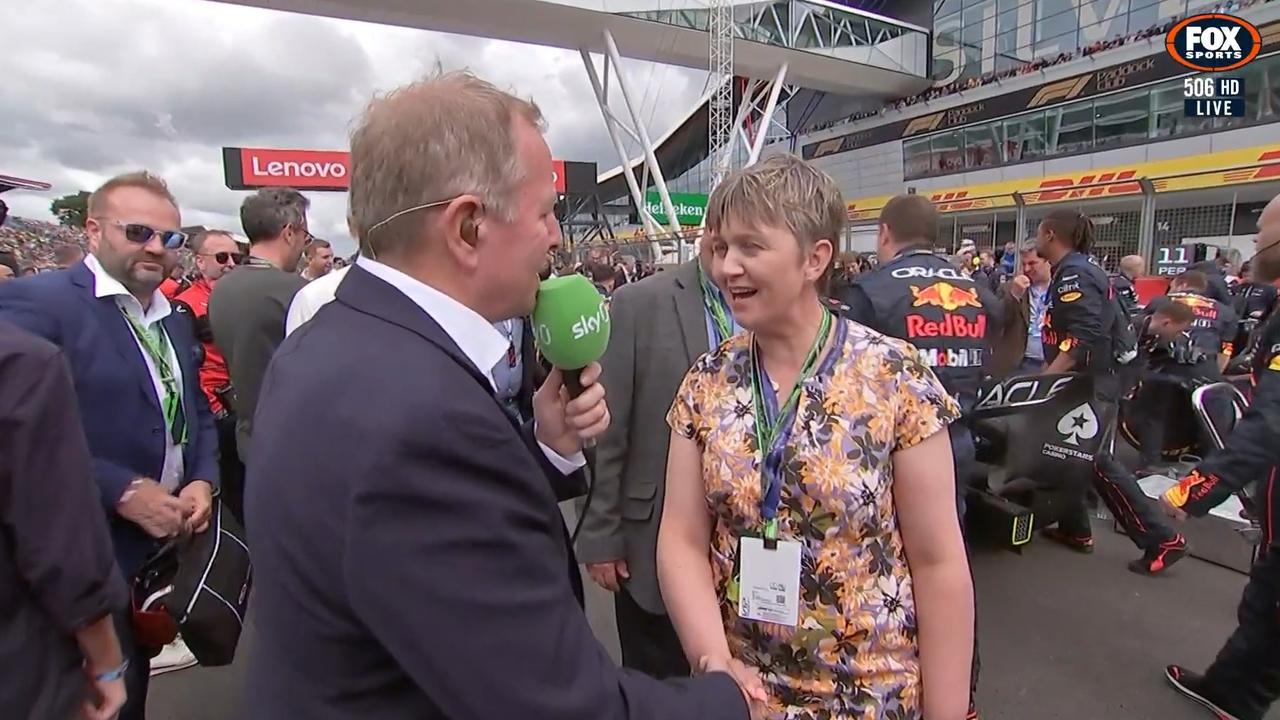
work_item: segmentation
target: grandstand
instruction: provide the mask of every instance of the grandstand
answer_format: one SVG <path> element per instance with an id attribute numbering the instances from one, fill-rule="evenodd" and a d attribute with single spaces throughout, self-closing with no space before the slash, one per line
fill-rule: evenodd
<path id="1" fill-rule="evenodd" d="M 870 249 L 879 208 L 894 194 L 906 191 L 930 195 L 943 211 L 940 243 L 954 249 L 966 238 L 988 248 L 1027 237 L 1050 206 L 1068 203 L 1093 216 L 1099 231 L 1099 253 L 1114 259 L 1137 252 L 1152 260 L 1152 270 L 1175 271 L 1188 243 L 1201 243 L 1251 253 L 1250 242 L 1262 203 L 1280 192 L 1280 148 L 1274 123 L 1280 120 L 1280 1 L 1117 0 L 1099 17 L 1099 2 L 1032 0 L 944 0 L 936 5 L 932 54 L 934 88 L 878 108 L 862 106 L 854 99 L 817 91 L 792 101 L 788 118 L 795 149 L 839 180 L 849 202 L 852 225 L 845 241 L 848 249 Z M 1192 74 L 1166 53 L 1163 36 L 1176 18 L 1212 11 L 1234 13 L 1259 27 L 1264 45 L 1258 58 L 1233 74 L 1245 81 L 1245 116 L 1236 118 L 1187 118 L 1184 113 L 1182 78 Z M 778 142 L 772 152 L 790 148 Z"/>

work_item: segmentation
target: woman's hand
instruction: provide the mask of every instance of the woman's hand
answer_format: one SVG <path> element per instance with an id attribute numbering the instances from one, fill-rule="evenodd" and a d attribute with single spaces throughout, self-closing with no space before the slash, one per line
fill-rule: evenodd
<path id="1" fill-rule="evenodd" d="M 729 674 L 739 686 L 750 709 L 753 720 L 763 718 L 768 700 L 768 694 L 760 674 L 757 670 L 729 656 L 704 656 L 698 660 L 698 674 L 705 674 L 713 672 L 723 672 Z"/>

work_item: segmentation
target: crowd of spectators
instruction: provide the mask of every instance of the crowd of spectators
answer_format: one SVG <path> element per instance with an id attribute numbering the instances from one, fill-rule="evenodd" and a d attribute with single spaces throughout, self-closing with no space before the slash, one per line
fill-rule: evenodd
<path id="1" fill-rule="evenodd" d="M 6 253 L 15 258 L 24 271 L 40 271 L 66 266 L 68 260 L 73 262 L 83 255 L 88 243 L 82 228 L 61 225 L 37 220 L 9 216 L 0 227 L 0 253 Z"/>
<path id="2" fill-rule="evenodd" d="M 1052 57 L 1038 58 L 1013 68 L 955 81 L 942 86 L 932 87 L 915 95 L 890 102 L 881 108 L 864 110 L 843 118 L 818 125 L 807 131 L 812 132 L 858 121 L 879 115 L 891 110 L 900 111 L 915 105 L 1039 71 L 1083 57 L 1089 57 L 1097 53 L 1167 34 L 1182 17 L 1175 16 L 1157 25 L 1119 37 L 1096 42 L 1072 52 L 1064 52 Z M 1197 9 L 1195 13 L 1208 12 L 1237 12 L 1258 4 L 1274 2 L 1278 0 L 1227 0 L 1209 8 Z"/>

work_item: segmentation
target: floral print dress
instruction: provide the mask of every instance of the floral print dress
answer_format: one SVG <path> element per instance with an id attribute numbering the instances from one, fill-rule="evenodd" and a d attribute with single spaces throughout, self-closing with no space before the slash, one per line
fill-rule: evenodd
<path id="1" fill-rule="evenodd" d="M 741 534 L 758 534 L 761 524 L 760 453 L 756 445 L 749 360 L 750 334 L 739 334 L 699 359 L 687 374 L 667 418 L 672 430 L 698 443 L 707 502 L 714 523 L 710 561 L 732 655 L 762 670 L 771 698 L 769 720 L 919 720 L 922 716 L 915 602 L 892 494 L 892 455 L 941 431 L 960 414 L 957 406 L 912 346 L 842 318 L 833 324 L 835 339 L 813 375 L 805 381 L 790 439 L 783 458 L 783 485 L 778 515 L 779 539 L 801 542 L 801 587 L 799 621 L 796 627 L 741 619 L 737 613 L 737 559 Z M 955 489 L 939 486 L 938 491 L 951 499 Z"/>

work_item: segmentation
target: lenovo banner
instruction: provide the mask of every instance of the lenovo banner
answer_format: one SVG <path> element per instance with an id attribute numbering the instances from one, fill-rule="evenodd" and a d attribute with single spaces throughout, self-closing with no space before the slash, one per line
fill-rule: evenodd
<path id="1" fill-rule="evenodd" d="M 349 189 L 350 161 L 349 153 L 343 151 L 302 150 L 223 147 L 225 183 L 228 188 L 234 190 L 252 190 L 264 187 L 281 186 L 307 190 L 345 192 Z M 555 188 L 558 193 L 566 193 L 566 187 L 573 184 L 578 166 L 588 166 L 593 188 L 595 163 L 576 163 L 554 160 L 553 165 Z"/>
<path id="2" fill-rule="evenodd" d="M 225 178 L 227 187 L 234 190 L 250 190 L 263 187 L 282 186 L 315 191 L 347 191 L 349 184 L 350 166 L 348 153 L 340 151 L 298 150 L 224 147 L 223 152 Z"/>

